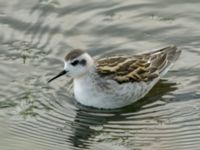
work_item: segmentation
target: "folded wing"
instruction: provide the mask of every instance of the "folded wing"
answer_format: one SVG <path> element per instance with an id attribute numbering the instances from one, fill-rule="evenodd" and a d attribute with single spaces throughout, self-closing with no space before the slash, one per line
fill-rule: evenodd
<path id="1" fill-rule="evenodd" d="M 164 74 L 173 63 L 179 56 L 181 52 L 174 46 L 170 46 L 162 49 L 137 55 L 131 56 L 117 56 L 104 58 L 97 60 L 97 66 L 96 66 L 98 74 L 103 77 L 112 79 L 118 82 L 119 83 L 134 82 L 138 82 L 142 81 L 147 82 L 152 80 Z"/>

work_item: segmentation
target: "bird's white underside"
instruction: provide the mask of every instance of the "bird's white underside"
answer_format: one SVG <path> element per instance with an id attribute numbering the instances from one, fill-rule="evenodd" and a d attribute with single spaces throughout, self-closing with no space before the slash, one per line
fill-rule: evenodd
<path id="1" fill-rule="evenodd" d="M 150 82 L 145 82 L 141 81 L 141 82 L 128 83 L 120 84 L 113 80 L 107 80 L 103 79 L 103 81 L 102 81 L 95 78 L 97 77 L 88 75 L 81 78 L 75 79 L 73 84 L 74 88 L 74 94 L 77 101 L 82 104 L 88 106 L 99 108 L 111 109 L 115 108 L 119 108 L 130 104 L 145 96 L 149 91 L 155 84 L 159 79 L 160 78 L 157 78 Z"/>

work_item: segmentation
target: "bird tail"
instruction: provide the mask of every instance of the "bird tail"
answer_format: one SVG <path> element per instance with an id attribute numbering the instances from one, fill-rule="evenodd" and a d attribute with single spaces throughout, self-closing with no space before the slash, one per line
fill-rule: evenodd
<path id="1" fill-rule="evenodd" d="M 164 75 L 179 57 L 181 53 L 181 50 L 177 49 L 177 47 L 175 46 L 169 46 L 167 47 L 166 47 L 162 49 L 151 52 L 150 51 L 149 57 L 150 55 L 150 60 L 152 63 L 152 65 L 158 69 L 160 75 Z"/>

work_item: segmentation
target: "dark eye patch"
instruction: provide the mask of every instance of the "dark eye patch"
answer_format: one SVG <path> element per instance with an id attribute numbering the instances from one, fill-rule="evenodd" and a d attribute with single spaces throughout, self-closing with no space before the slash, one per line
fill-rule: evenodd
<path id="1" fill-rule="evenodd" d="M 84 59 L 80 61 L 80 64 L 84 66 L 86 65 L 86 60 Z"/>
<path id="2" fill-rule="evenodd" d="M 71 63 L 74 67 L 75 66 L 79 63 L 79 60 L 76 60 Z"/>

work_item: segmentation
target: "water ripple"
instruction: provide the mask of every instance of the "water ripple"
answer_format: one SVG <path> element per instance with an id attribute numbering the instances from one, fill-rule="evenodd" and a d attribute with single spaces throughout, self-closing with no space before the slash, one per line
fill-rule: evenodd
<path id="1" fill-rule="evenodd" d="M 0 71 L 0 149 L 19 150 L 31 149 L 38 150 L 64 150 L 68 149 L 79 150 L 85 149 L 138 150 L 199 150 L 200 130 L 199 110 L 200 106 L 200 64 L 199 57 L 200 53 L 199 36 L 199 1 L 160 0 L 124 1 L 120 0 L 112 1 L 82 1 L 78 0 L 72 1 L 52 0 L 24 1 L 16 0 L 11 2 L 7 1 L 0 2 Z M 174 44 L 184 51 L 173 68 L 151 91 L 146 97 L 127 107 L 114 110 L 100 110 L 84 107 L 76 103 L 72 93 L 72 80 L 64 77 L 51 84 L 47 84 L 47 80 L 63 68 L 62 56 L 72 48 L 83 48 L 97 58 L 115 54 L 131 54 L 163 47 L 170 44 Z"/>

